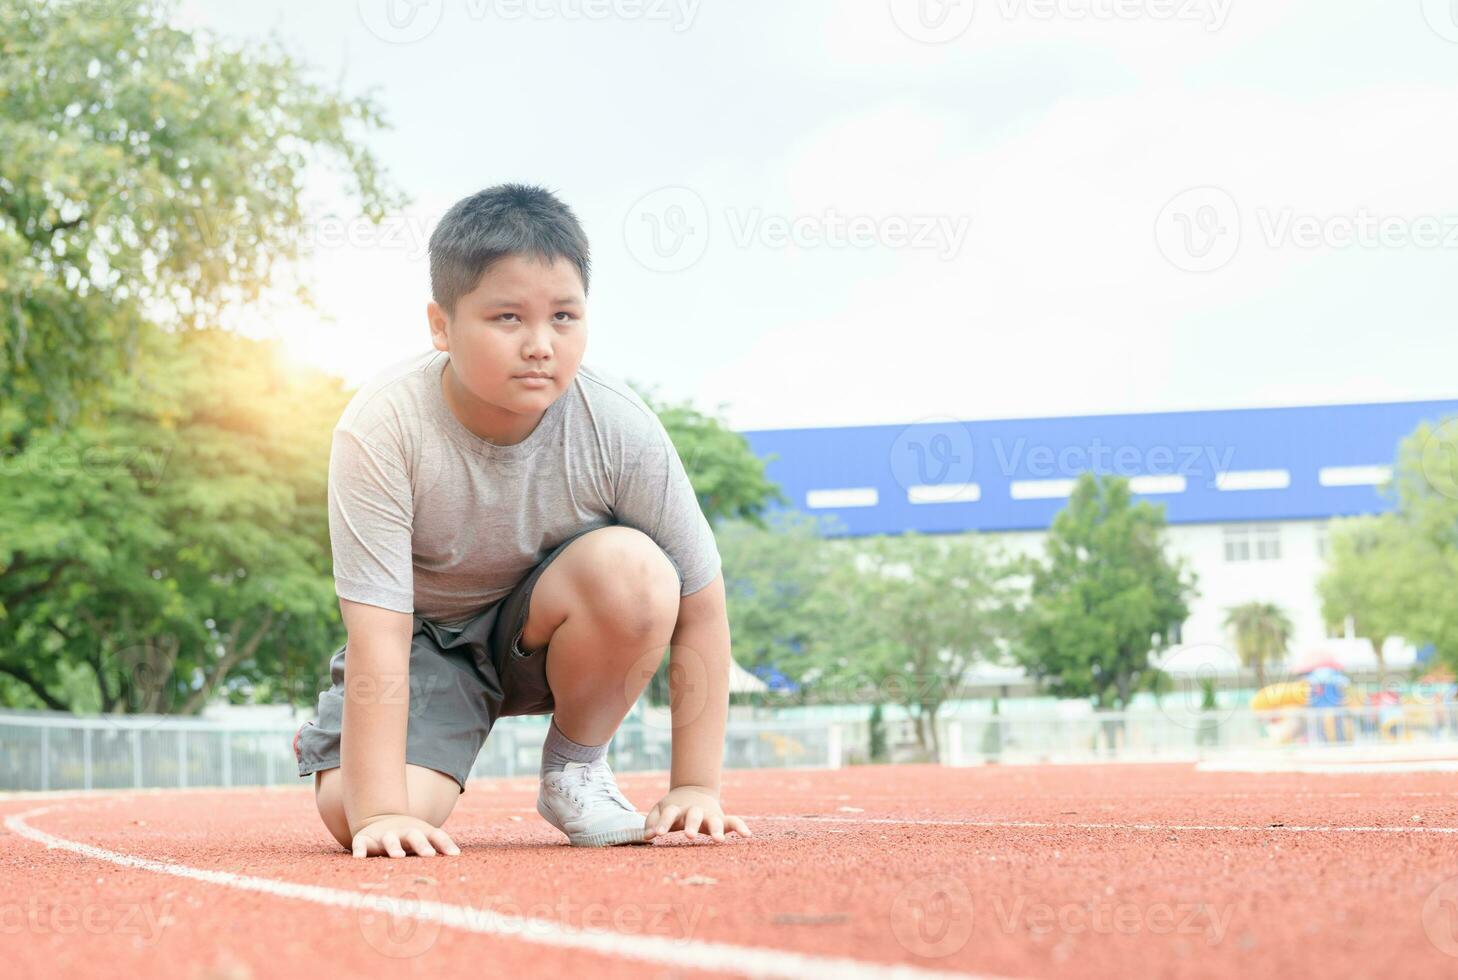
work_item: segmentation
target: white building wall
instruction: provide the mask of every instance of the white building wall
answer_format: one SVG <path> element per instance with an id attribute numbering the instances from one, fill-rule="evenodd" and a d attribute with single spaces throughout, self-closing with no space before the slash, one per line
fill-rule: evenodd
<path id="1" fill-rule="evenodd" d="M 1315 586 L 1326 564 L 1321 552 L 1328 522 L 1322 521 L 1259 522 L 1248 524 L 1184 524 L 1168 526 L 1165 533 L 1170 555 L 1181 557 L 1197 576 L 1198 595 L 1190 603 L 1190 616 L 1181 627 L 1180 645 L 1210 644 L 1233 650 L 1233 644 L 1223 624 L 1228 607 L 1252 601 L 1273 602 L 1285 610 L 1294 628 L 1289 654 L 1296 659 L 1322 647 L 1328 635 Z M 1247 529 L 1262 528 L 1279 542 L 1279 557 L 1257 558 L 1254 537 L 1249 539 L 1250 558 L 1243 560 L 1226 560 L 1227 528 L 1241 534 Z M 987 533 L 984 538 L 1010 555 L 1042 556 L 1045 531 Z"/>
<path id="2" fill-rule="evenodd" d="M 1215 524 L 1173 525 L 1167 531 L 1170 551 L 1184 558 L 1198 576 L 1199 596 L 1190 604 L 1191 614 L 1183 627 L 1181 640 L 1185 644 L 1214 644 L 1233 650 L 1233 644 L 1223 624 L 1228 607 L 1255 601 L 1275 603 L 1285 611 L 1294 627 L 1289 653 L 1298 659 L 1322 647 L 1327 635 L 1316 586 L 1326 564 L 1321 552 L 1326 521 L 1284 521 L 1242 525 Z M 1227 533 L 1238 533 L 1247 528 L 1271 529 L 1279 546 L 1279 557 L 1257 557 L 1253 540 L 1250 557 L 1244 560 L 1228 560 L 1226 552 Z"/>

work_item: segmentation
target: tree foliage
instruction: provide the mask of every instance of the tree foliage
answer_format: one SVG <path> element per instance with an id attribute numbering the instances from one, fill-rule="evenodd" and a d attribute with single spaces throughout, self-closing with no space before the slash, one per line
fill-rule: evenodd
<path id="1" fill-rule="evenodd" d="M 1224 626 L 1232 635 L 1236 651 L 1242 663 L 1254 671 L 1258 686 L 1265 687 L 1265 664 L 1285 655 L 1293 632 L 1293 625 L 1285 611 L 1273 603 L 1254 601 L 1227 608 Z"/>
<path id="2" fill-rule="evenodd" d="M 32 701 L 54 709 L 185 713 L 198 710 L 220 687 L 285 676 L 301 677 L 299 698 L 311 693 L 339 621 L 329 571 L 326 483 L 330 431 L 347 398 L 338 381 L 316 372 L 292 374 L 280 365 L 274 347 L 214 329 L 149 335 L 135 375 L 115 386 L 99 421 L 38 432 L 0 475 L 0 525 L 10 529 L 0 544 L 0 671 L 19 682 Z M 77 686 L 78 672 L 92 683 Z"/>
<path id="3" fill-rule="evenodd" d="M 1133 502 L 1128 479 L 1081 474 L 1066 507 L 1056 515 L 1045 543 L 1044 560 L 1031 562 L 1031 592 L 1019 656 L 1030 673 L 1059 697 L 1091 697 L 1100 707 L 1127 706 L 1133 693 L 1156 679 L 1150 656 L 1162 650 L 1170 627 L 1188 618 L 1188 601 L 1195 593 L 1195 577 L 1165 552 L 1163 508 L 1146 502 Z"/>
<path id="4" fill-rule="evenodd" d="M 831 542 L 829 570 L 808 598 L 803 613 L 813 630 L 807 641 L 815 682 L 834 700 L 889 702 L 901 704 L 916 721 L 918 740 L 929 758 L 938 759 L 940 748 L 935 720 L 942 704 L 963 696 L 966 674 L 977 663 L 1001 663 L 1011 645 L 1017 597 L 1015 565 L 975 535 L 930 536 L 909 532 L 895 536 L 876 536 Z"/>
<path id="5" fill-rule="evenodd" d="M 1380 659 L 1385 639 L 1396 636 L 1417 644 L 1433 643 L 1443 661 L 1458 670 L 1458 592 L 1452 585 L 1458 581 L 1458 417 L 1438 425 L 1422 424 L 1399 445 L 1393 481 L 1387 490 L 1395 499 L 1395 509 L 1382 515 L 1344 519 L 1333 525 L 1327 570 L 1317 584 L 1327 622 L 1338 625 L 1351 618 L 1355 634 L 1371 641 Z"/>
<path id="6" fill-rule="evenodd" d="M 750 671 L 765 674 L 776 671 L 792 681 L 800 681 L 813 666 L 808 651 L 813 634 L 832 625 L 813 620 L 809 602 L 829 571 L 829 549 L 823 536 L 834 533 L 839 523 L 832 518 L 814 518 L 795 511 L 775 511 L 761 525 L 747 520 L 724 521 L 715 529 L 723 567 L 733 655 L 738 663 Z"/>
<path id="7" fill-rule="evenodd" d="M 30 424 L 61 423 L 92 402 L 113 376 L 131 369 L 146 324 L 212 327 L 226 305 L 250 302 L 298 257 L 309 227 L 302 201 L 306 168 L 316 159 L 337 166 L 368 217 L 376 219 L 401 203 L 360 138 L 384 121 L 373 99 L 347 97 L 320 84 L 274 40 L 233 47 L 206 32 L 177 29 L 169 23 L 174 3 L 149 0 L 0 0 L 0 401 L 21 407 Z"/>

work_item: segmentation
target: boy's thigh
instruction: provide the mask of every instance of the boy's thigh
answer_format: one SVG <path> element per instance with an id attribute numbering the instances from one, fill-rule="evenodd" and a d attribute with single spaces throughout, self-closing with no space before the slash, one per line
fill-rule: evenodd
<path id="1" fill-rule="evenodd" d="M 453 646 L 454 634 L 428 622 L 416 620 L 406 677 L 380 677 L 367 682 L 350 678 L 355 699 L 407 704 L 406 763 L 449 775 L 461 793 L 478 753 L 499 714 L 502 699 L 501 684 L 493 669 L 483 671 L 469 647 Z M 340 740 L 345 692 L 345 646 L 341 646 L 331 658 L 331 687 L 319 696 L 316 721 L 306 723 L 294 738 L 300 777 L 340 766 Z"/>

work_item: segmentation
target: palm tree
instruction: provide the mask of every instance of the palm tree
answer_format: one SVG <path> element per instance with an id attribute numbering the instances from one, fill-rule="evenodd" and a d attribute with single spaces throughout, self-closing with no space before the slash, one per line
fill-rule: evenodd
<path id="1" fill-rule="evenodd" d="M 1226 609 L 1225 627 L 1233 633 L 1236 651 L 1242 663 L 1254 670 L 1258 687 L 1265 687 L 1265 662 L 1285 654 L 1293 629 L 1288 616 L 1280 607 L 1272 603 L 1254 601 Z"/>

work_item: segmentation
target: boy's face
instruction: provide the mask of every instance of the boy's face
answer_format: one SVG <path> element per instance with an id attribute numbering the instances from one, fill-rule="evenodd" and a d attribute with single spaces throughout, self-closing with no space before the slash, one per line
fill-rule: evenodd
<path id="1" fill-rule="evenodd" d="M 587 337 L 585 295 L 581 279 L 572 263 L 559 259 L 547 264 L 534 257 L 511 255 L 493 264 L 472 291 L 459 298 L 453 318 L 433 301 L 427 309 L 435 349 L 450 352 L 450 367 L 463 391 L 457 394 L 483 428 L 499 427 L 506 434 L 525 417 L 533 423 L 566 389 L 574 378 L 584 354 Z M 549 377 L 543 381 L 523 380 L 528 373 L 543 373 Z"/>

